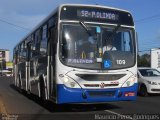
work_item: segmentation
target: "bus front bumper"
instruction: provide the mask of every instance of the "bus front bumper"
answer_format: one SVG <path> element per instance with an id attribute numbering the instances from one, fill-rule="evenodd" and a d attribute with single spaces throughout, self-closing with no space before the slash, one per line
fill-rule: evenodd
<path id="1" fill-rule="evenodd" d="M 137 94 L 137 92 L 138 84 L 134 84 L 133 86 L 129 87 L 121 88 L 103 89 L 88 89 L 74 88 L 70 88 L 66 87 L 62 84 L 58 84 L 57 87 L 57 104 L 70 103 L 95 103 L 106 102 L 123 101 L 132 101 L 136 100 Z"/>

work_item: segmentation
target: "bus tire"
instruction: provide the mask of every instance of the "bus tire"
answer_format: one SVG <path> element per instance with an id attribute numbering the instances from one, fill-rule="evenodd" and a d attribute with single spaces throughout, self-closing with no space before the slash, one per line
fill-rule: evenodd
<path id="1" fill-rule="evenodd" d="M 140 95 L 145 97 L 148 96 L 147 88 L 143 83 L 140 87 Z"/>

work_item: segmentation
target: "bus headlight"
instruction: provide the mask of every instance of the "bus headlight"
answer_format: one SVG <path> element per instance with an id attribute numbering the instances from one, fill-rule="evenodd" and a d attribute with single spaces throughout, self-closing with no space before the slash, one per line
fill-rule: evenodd
<path id="1" fill-rule="evenodd" d="M 126 81 L 125 82 L 122 86 L 123 87 L 129 87 L 133 85 L 134 85 L 135 81 L 136 81 L 135 77 L 131 77 Z"/>
<path id="2" fill-rule="evenodd" d="M 81 88 L 78 84 L 78 83 L 74 81 L 74 80 L 70 78 L 65 76 L 65 77 L 62 78 L 62 80 L 65 86 L 71 88 Z"/>

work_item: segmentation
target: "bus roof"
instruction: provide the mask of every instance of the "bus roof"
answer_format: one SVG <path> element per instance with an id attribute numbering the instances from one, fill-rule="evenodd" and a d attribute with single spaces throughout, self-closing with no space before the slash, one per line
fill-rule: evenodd
<path id="1" fill-rule="evenodd" d="M 61 7 L 60 8 L 64 6 L 82 6 L 91 7 L 104 8 L 108 8 L 109 9 L 122 11 L 130 13 L 130 12 L 126 10 L 113 7 L 105 6 L 100 5 L 86 4 L 63 4 L 59 6 Z"/>
<path id="2" fill-rule="evenodd" d="M 108 8 L 109 9 L 121 11 L 131 13 L 129 11 L 117 8 L 106 6 L 97 5 L 87 4 L 62 4 L 60 5 L 54 10 L 45 18 L 32 30 L 30 31 L 32 32 L 29 32 L 26 36 L 22 38 L 20 42 L 19 42 L 15 45 L 14 49 L 21 43 L 25 40 L 23 39 L 28 39 L 26 38 L 30 36 L 29 35 L 33 34 L 31 33 L 33 32 L 37 30 L 39 28 L 41 28 L 39 27 L 47 21 L 45 20 L 48 20 L 50 18 L 59 10 L 64 6 L 78 6 L 91 7 L 104 8 Z"/>

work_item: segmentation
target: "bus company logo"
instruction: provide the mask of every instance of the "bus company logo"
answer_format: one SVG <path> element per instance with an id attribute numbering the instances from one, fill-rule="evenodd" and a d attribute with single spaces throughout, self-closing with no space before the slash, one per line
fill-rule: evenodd
<path id="1" fill-rule="evenodd" d="M 101 83 L 99 86 L 102 88 L 106 87 L 105 86 L 105 83 Z"/>

